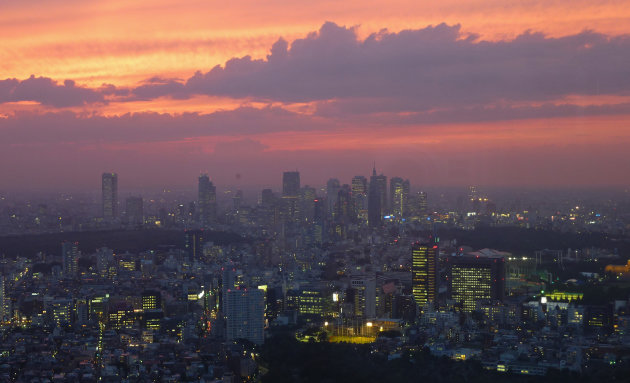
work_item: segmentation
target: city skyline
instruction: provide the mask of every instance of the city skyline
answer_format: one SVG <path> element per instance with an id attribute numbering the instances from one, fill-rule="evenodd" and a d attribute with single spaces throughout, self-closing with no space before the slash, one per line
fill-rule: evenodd
<path id="1" fill-rule="evenodd" d="M 0 3 L 0 261 L 0 381 L 127 382 L 494 382 L 626 381 L 630 375 L 630 91 L 630 9 L 627 0 L 420 1 L 205 1 L 37 0 Z"/>
<path id="2" fill-rule="evenodd" d="M 403 1 L 367 9 L 352 1 L 333 12 L 320 4 L 296 5 L 279 1 L 240 12 L 241 2 L 218 7 L 192 2 L 136 4 L 83 2 L 60 5 L 47 2 L 40 4 L 48 16 L 32 15 L 24 3 L 3 4 L 0 32 L 8 38 L 0 54 L 0 173 L 10 190 L 90 189 L 95 173 L 114 168 L 134 188 L 188 185 L 188 180 L 206 171 L 217 184 L 262 185 L 287 168 L 300 168 L 306 184 L 324 184 L 332 167 L 342 179 L 365 173 L 365 164 L 376 161 L 382 173 L 403 175 L 416 185 L 430 179 L 432 186 L 469 185 L 555 187 L 627 187 L 630 164 L 625 154 L 628 143 L 629 90 L 630 14 L 621 1 L 571 3 L 571 18 L 563 10 L 568 3 L 531 1 L 506 7 L 480 0 L 464 7 L 449 4 L 429 6 Z M 155 25 L 140 27 L 146 19 L 156 20 Z"/>

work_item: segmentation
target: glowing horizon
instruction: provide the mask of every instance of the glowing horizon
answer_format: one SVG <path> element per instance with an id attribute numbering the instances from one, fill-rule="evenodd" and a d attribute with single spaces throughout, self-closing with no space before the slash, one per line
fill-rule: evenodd
<path id="1" fill-rule="evenodd" d="M 299 166 L 307 183 L 322 184 L 327 177 L 367 174 L 359 164 L 378 159 L 387 175 L 406 176 L 414 183 L 450 185 L 465 184 L 557 186 L 624 186 L 630 165 L 624 154 L 630 139 L 630 69 L 622 63 L 630 62 L 630 10 L 620 1 L 601 2 L 529 1 L 508 7 L 492 0 L 477 0 L 468 4 L 422 5 L 406 1 L 366 4 L 357 2 L 300 4 L 277 0 L 264 4 L 239 1 L 221 5 L 192 1 L 175 4 L 168 2 L 41 2 L 37 13 L 26 2 L 5 4 L 0 16 L 0 32 L 6 37 L 0 55 L 0 174 L 10 181 L 5 188 L 36 188 L 42 183 L 88 187 L 102 170 L 118 168 L 135 186 L 181 184 L 203 169 L 220 182 L 228 182 L 235 173 L 246 175 L 252 183 L 264 183 L 291 163 Z M 321 170 L 333 166 L 339 174 L 326 174 Z"/>

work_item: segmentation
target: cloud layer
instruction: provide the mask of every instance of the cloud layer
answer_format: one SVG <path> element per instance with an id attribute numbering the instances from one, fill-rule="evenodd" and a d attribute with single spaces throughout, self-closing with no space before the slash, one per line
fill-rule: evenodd
<path id="1" fill-rule="evenodd" d="M 280 39 L 271 47 L 269 55 L 264 59 L 253 59 L 249 56 L 234 58 L 205 72 L 199 71 L 185 80 L 153 77 L 132 88 L 117 88 L 111 85 L 93 89 L 78 86 L 70 79 L 61 85 L 52 79 L 33 76 L 25 80 L 7 79 L 0 82 L 0 102 L 32 101 L 54 107 L 78 106 L 108 102 L 124 102 L 165 98 L 183 100 L 200 95 L 216 96 L 251 101 L 288 104 L 313 103 L 321 114 L 355 114 L 362 111 L 391 113 L 404 112 L 424 113 L 483 107 L 489 119 L 498 119 L 491 114 L 524 103 L 549 103 L 570 95 L 596 96 L 605 95 L 630 96 L 630 35 L 612 37 L 590 31 L 559 38 L 547 37 L 539 33 L 526 32 L 509 41 L 480 41 L 476 35 L 464 35 L 459 25 L 440 25 L 392 33 L 385 30 L 360 39 L 355 28 L 346 28 L 327 21 L 318 31 L 291 42 Z M 565 108 L 553 113 L 571 112 Z"/>
<path id="2" fill-rule="evenodd" d="M 528 31 L 509 41 L 488 41 L 463 32 L 459 25 L 444 24 L 399 32 L 380 31 L 361 38 L 357 29 L 326 22 L 320 29 L 294 41 L 276 40 L 265 58 L 238 57 L 211 68 L 202 68 L 191 76 L 168 76 L 160 72 L 131 87 L 109 84 L 94 87 L 43 77 L 0 79 L 0 174 L 20 185 L 31 185 L 40 177 L 58 183 L 48 169 L 66 172 L 64 183 L 105 170 L 123 169 L 138 182 L 148 182 L 170 174 L 171 179 L 193 178 L 201 170 L 223 175 L 226 183 L 233 173 L 246 174 L 259 183 L 280 173 L 283 168 L 299 166 L 305 173 L 316 174 L 320 183 L 333 171 L 351 175 L 376 158 L 388 174 L 399 173 L 419 182 L 427 178 L 441 184 L 472 183 L 509 184 L 617 184 L 630 167 L 623 153 L 630 141 L 627 129 L 630 103 L 630 35 L 609 36 L 589 31 L 558 38 Z M 115 107 L 152 104 L 165 105 L 165 112 L 103 113 L 105 107 L 114 111 Z M 229 99 L 230 108 L 204 110 L 202 100 Z M 168 110 L 169 103 L 200 105 L 198 111 L 183 114 Z M 616 171 L 600 172 L 615 161 Z"/>

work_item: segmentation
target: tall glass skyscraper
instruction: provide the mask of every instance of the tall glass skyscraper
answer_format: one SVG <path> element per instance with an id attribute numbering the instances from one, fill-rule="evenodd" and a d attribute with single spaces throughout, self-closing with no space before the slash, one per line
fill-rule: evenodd
<path id="1" fill-rule="evenodd" d="M 412 293 L 417 305 L 421 308 L 428 302 L 435 301 L 437 294 L 437 262 L 439 250 L 437 244 L 425 244 L 417 243 L 412 246 Z"/>
<path id="2" fill-rule="evenodd" d="M 103 218 L 106 220 L 111 220 L 118 217 L 118 181 L 116 173 L 102 173 L 102 198 Z"/>

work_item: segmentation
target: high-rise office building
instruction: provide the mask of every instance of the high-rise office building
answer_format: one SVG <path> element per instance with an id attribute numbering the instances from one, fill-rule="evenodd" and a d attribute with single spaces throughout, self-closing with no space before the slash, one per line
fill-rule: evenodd
<path id="1" fill-rule="evenodd" d="M 5 303 L 5 280 L 3 275 L 0 275 L 0 322 L 4 321 L 6 316 Z"/>
<path id="2" fill-rule="evenodd" d="M 340 187 L 340 183 L 338 179 L 332 178 L 327 181 L 326 190 L 327 212 L 328 216 L 332 215 L 337 201 L 338 194 Z"/>
<path id="3" fill-rule="evenodd" d="M 221 294 L 220 309 L 225 316 L 227 312 L 227 306 L 228 302 L 227 299 L 227 295 L 228 291 L 233 289 L 236 287 L 237 277 L 236 270 L 232 267 L 223 267 L 221 277 Z"/>
<path id="4" fill-rule="evenodd" d="M 376 280 L 375 276 L 364 275 L 362 276 L 354 277 L 351 281 L 351 286 L 354 290 L 354 315 L 359 318 L 368 319 L 376 317 Z"/>
<path id="5" fill-rule="evenodd" d="M 216 217 L 216 188 L 210 180 L 207 174 L 203 174 L 199 177 L 198 184 L 198 200 L 199 222 L 203 226 L 213 223 Z"/>
<path id="6" fill-rule="evenodd" d="M 118 216 L 118 181 L 116 173 L 102 173 L 102 212 L 104 220 L 112 220 Z"/>
<path id="7" fill-rule="evenodd" d="M 463 256 L 453 256 L 446 259 L 448 274 L 448 288 L 449 298 L 453 299 L 455 303 L 461 305 L 461 309 L 466 312 L 470 312 L 475 310 L 478 301 L 484 300 L 492 302 L 503 300 L 505 288 L 505 265 L 504 258 L 499 256 L 482 256 L 467 255 Z"/>
<path id="8" fill-rule="evenodd" d="M 109 268 L 113 261 L 113 250 L 108 248 L 104 247 L 97 249 L 96 255 L 96 267 L 98 272 L 101 277 L 105 278 L 109 276 Z"/>
<path id="9" fill-rule="evenodd" d="M 371 227 L 377 227 L 381 225 L 382 221 L 380 196 L 377 189 L 376 184 L 371 183 L 369 187 L 368 200 L 368 225 Z"/>
<path id="10" fill-rule="evenodd" d="M 161 297 L 161 293 L 158 291 L 145 290 L 142 294 L 141 298 L 142 302 L 142 311 L 158 310 L 162 309 Z"/>
<path id="11" fill-rule="evenodd" d="M 301 220 L 309 223 L 313 221 L 314 217 L 314 210 L 315 204 L 314 202 L 316 198 L 316 192 L 315 188 L 307 186 L 300 189 L 300 208 Z"/>
<path id="12" fill-rule="evenodd" d="M 386 200 L 387 178 L 383 175 L 377 175 L 375 166 L 370 180 L 368 195 L 368 225 L 375 228 L 381 224 L 386 208 Z"/>
<path id="13" fill-rule="evenodd" d="M 62 242 L 62 252 L 63 274 L 63 278 L 75 278 L 77 274 L 78 270 L 78 261 L 79 255 L 78 246 L 78 242 Z"/>
<path id="14" fill-rule="evenodd" d="M 127 197 L 126 202 L 125 215 L 128 223 L 131 225 L 142 225 L 144 221 L 143 205 L 143 201 L 142 197 L 138 196 Z"/>
<path id="15" fill-rule="evenodd" d="M 362 176 L 355 176 L 352 180 L 352 197 L 355 208 L 358 215 L 364 219 L 367 213 L 368 203 L 368 183 L 366 177 Z"/>
<path id="16" fill-rule="evenodd" d="M 206 242 L 205 238 L 206 236 L 204 230 L 186 230 L 184 234 L 185 244 L 185 248 L 191 261 L 196 261 L 200 260 L 203 253 L 203 247 Z"/>
<path id="17" fill-rule="evenodd" d="M 226 330 L 227 340 L 246 339 L 256 344 L 262 344 L 264 341 L 264 291 L 254 288 L 234 288 L 228 290 L 226 294 L 226 322 L 227 326 Z"/>
<path id="18" fill-rule="evenodd" d="M 437 274 L 437 264 L 439 251 L 437 244 L 425 244 L 417 243 L 412 246 L 412 293 L 417 305 L 421 308 L 427 303 L 435 301 L 437 294 L 437 285 L 438 281 Z"/>
<path id="19" fill-rule="evenodd" d="M 337 200 L 333 214 L 334 221 L 338 223 L 347 224 L 355 221 L 357 216 L 355 212 L 354 205 L 352 199 L 352 194 L 350 186 L 345 183 L 339 190 Z"/>
<path id="20" fill-rule="evenodd" d="M 283 172 L 283 185 L 282 192 L 283 218 L 285 222 L 296 222 L 299 218 L 299 207 L 300 185 L 300 175 L 298 171 Z"/>
<path id="21" fill-rule="evenodd" d="M 382 217 L 387 214 L 389 207 L 388 208 L 387 189 L 387 177 L 382 174 L 380 175 L 374 176 L 374 178 L 371 177 L 370 183 L 375 182 L 376 184 L 376 188 L 378 191 L 380 197 L 380 201 L 381 211 L 380 213 Z"/>
<path id="22" fill-rule="evenodd" d="M 282 197 L 295 197 L 299 196 L 300 190 L 300 175 L 298 171 L 289 171 L 283 173 L 283 180 Z"/>
<path id="23" fill-rule="evenodd" d="M 410 182 L 399 177 L 393 177 L 390 181 L 390 204 L 391 214 L 395 216 L 398 219 L 406 218 L 409 214 L 409 204 Z"/>
<path id="24" fill-rule="evenodd" d="M 427 216 L 428 212 L 428 206 L 427 193 L 423 191 L 421 191 L 417 193 L 418 208 L 418 212 L 421 217 Z"/>

